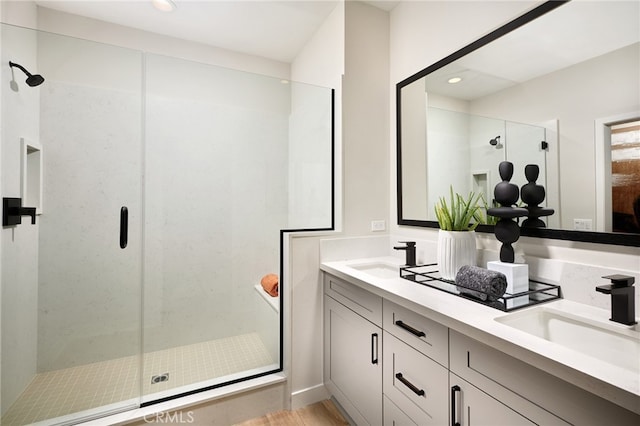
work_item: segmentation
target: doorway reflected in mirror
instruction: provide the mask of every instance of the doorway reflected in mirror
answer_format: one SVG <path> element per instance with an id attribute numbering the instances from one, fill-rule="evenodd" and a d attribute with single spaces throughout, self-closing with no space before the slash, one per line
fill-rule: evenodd
<path id="1" fill-rule="evenodd" d="M 640 233 L 640 120 L 611 125 L 611 163 L 612 177 L 611 181 L 613 232 Z"/>

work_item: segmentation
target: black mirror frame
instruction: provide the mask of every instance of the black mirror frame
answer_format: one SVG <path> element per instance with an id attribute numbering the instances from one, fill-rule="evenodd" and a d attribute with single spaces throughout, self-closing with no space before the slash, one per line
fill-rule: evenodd
<path id="1" fill-rule="evenodd" d="M 397 216 L 399 225 L 433 228 L 439 228 L 437 221 L 404 219 L 402 208 L 402 194 L 401 127 L 401 88 L 435 71 L 501 37 L 520 27 L 569 2 L 571 0 L 552 0 L 544 3 L 490 33 L 396 84 L 396 132 Z M 619 233 L 592 232 L 540 228 L 536 229 L 521 229 L 522 236 L 614 245 L 634 247 L 640 247 L 640 235 Z M 493 233 L 493 226 L 487 225 L 481 225 L 476 228 L 478 232 Z"/>

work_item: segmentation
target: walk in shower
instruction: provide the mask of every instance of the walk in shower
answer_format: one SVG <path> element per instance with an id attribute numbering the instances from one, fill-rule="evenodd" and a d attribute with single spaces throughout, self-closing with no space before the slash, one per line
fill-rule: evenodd
<path id="1" fill-rule="evenodd" d="M 3 197 L 20 197 L 24 206 L 36 208 L 36 225 L 26 216 L 19 225 L 3 226 L 1 250 L 1 397 L 2 425 L 72 423 L 149 404 L 159 400 L 282 370 L 282 295 L 276 299 L 263 292 L 259 279 L 269 273 L 281 274 L 280 230 L 331 228 L 332 224 L 332 90 L 324 88 L 3 24 L 1 40 L 1 180 Z M 29 87 L 8 61 L 19 63 L 46 80 L 39 87 Z"/>

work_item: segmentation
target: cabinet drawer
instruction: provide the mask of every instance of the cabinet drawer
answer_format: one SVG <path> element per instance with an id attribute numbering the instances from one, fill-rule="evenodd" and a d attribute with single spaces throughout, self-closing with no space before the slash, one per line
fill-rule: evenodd
<path id="1" fill-rule="evenodd" d="M 368 320 L 381 327 L 382 325 L 382 298 L 361 288 L 328 274 L 324 274 L 324 279 L 325 293 Z"/>
<path id="2" fill-rule="evenodd" d="M 383 328 L 393 335 L 434 360 L 446 367 L 448 366 L 448 328 L 440 324 L 412 311 L 385 299 L 383 303 Z"/>
<path id="3" fill-rule="evenodd" d="M 383 351 L 384 355 L 383 372 L 383 384 L 384 394 L 390 398 L 399 408 L 418 424 L 423 425 L 442 425 L 447 423 L 448 417 L 448 371 L 442 366 L 415 349 L 406 344 L 385 331 L 383 335 Z"/>
<path id="4" fill-rule="evenodd" d="M 463 426 L 535 426 L 536 424 L 504 404 L 455 375 L 451 373 L 450 382 L 452 387 L 451 400 L 451 424 Z M 541 423 L 545 425 L 548 423 Z"/>
<path id="5" fill-rule="evenodd" d="M 417 422 L 412 419 L 395 405 L 389 398 L 385 396 L 383 401 L 384 413 L 384 426 L 420 426 Z"/>
<path id="6" fill-rule="evenodd" d="M 597 425 L 610 424 L 613 418 L 616 424 L 640 424 L 640 416 L 524 362 L 459 333 L 450 331 L 450 371 L 483 390 L 536 423 L 547 425 L 565 425 L 569 423 L 583 425 Z"/>

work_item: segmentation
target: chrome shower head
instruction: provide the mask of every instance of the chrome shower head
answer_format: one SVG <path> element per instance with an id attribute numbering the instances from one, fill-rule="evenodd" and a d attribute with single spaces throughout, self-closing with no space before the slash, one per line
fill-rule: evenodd
<path id="1" fill-rule="evenodd" d="M 41 75 L 37 74 L 34 75 L 27 71 L 24 67 L 19 64 L 10 61 L 9 63 L 10 67 L 15 67 L 19 69 L 24 72 L 27 76 L 26 82 L 30 87 L 34 87 L 39 85 L 43 83 L 44 79 Z"/>

